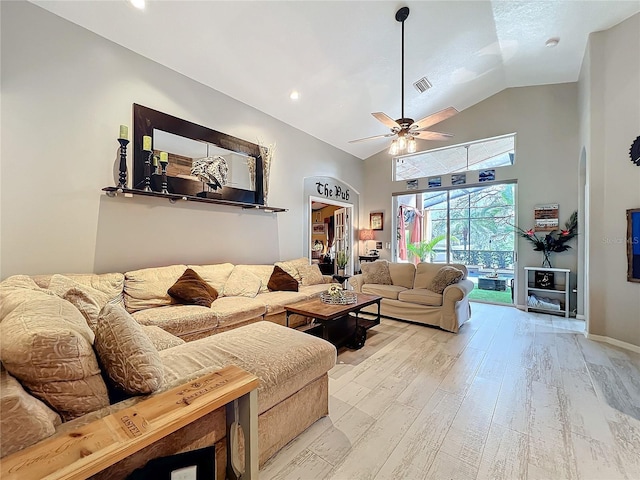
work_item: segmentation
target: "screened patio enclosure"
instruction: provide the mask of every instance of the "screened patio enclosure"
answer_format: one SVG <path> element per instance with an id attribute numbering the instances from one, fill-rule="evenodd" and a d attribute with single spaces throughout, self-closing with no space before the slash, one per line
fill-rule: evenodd
<path id="1" fill-rule="evenodd" d="M 470 299 L 501 303 L 513 303 L 511 290 L 515 265 L 514 247 L 516 238 L 513 226 L 515 222 L 515 184 L 492 184 L 487 186 L 477 186 L 394 196 L 395 223 L 396 227 L 395 261 L 416 263 L 423 261 L 438 263 L 461 263 L 468 267 L 470 279 L 477 285 Z"/>

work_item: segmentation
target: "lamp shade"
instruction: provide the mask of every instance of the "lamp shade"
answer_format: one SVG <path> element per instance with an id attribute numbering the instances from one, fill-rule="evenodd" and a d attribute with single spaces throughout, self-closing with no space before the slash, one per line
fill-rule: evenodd
<path id="1" fill-rule="evenodd" d="M 369 229 L 363 229 L 359 231 L 359 239 L 365 241 L 371 240 L 375 240 L 375 235 L 373 230 Z"/>

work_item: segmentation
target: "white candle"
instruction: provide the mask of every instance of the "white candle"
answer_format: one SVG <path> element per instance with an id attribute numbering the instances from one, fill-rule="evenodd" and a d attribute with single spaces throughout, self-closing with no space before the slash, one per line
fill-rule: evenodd
<path id="1" fill-rule="evenodd" d="M 124 125 L 120 125 L 119 130 L 119 139 L 124 139 L 128 140 L 128 126 Z"/>
<path id="2" fill-rule="evenodd" d="M 151 141 L 152 141 L 150 136 L 143 136 L 143 150 L 146 151 L 151 151 Z"/>
<path id="3" fill-rule="evenodd" d="M 160 162 L 163 163 L 168 163 L 168 153 L 166 152 L 160 152 Z"/>

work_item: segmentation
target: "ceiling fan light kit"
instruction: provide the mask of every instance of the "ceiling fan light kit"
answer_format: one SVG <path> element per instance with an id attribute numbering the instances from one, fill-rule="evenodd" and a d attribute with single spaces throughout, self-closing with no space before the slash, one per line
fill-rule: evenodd
<path id="1" fill-rule="evenodd" d="M 415 153 L 417 149 L 417 139 L 428 140 L 445 140 L 453 136 L 450 134 L 428 131 L 426 129 L 458 113 L 455 108 L 450 107 L 415 121 L 411 118 L 404 117 L 404 23 L 410 12 L 408 7 L 402 7 L 396 12 L 395 19 L 402 24 L 402 37 L 401 76 L 401 118 L 394 120 L 383 112 L 371 113 L 375 118 L 390 129 L 391 133 L 353 140 L 348 143 L 353 143 L 380 138 L 398 136 L 392 142 L 389 149 L 389 154 L 394 155 L 405 153 Z M 427 79 L 423 78 L 428 85 L 427 89 L 432 86 Z"/>

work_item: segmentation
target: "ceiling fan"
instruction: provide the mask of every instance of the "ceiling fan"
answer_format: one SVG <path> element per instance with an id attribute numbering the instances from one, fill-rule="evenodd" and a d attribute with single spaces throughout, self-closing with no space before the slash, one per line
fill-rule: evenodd
<path id="1" fill-rule="evenodd" d="M 406 148 L 408 153 L 414 153 L 417 148 L 417 144 L 416 139 L 431 140 L 445 140 L 453 136 L 451 134 L 428 131 L 426 129 L 453 116 L 458 112 L 454 107 L 450 107 L 415 121 L 411 118 L 406 118 L 404 114 L 404 23 L 409 15 L 409 7 L 402 7 L 396 12 L 395 19 L 402 24 L 402 67 L 401 90 L 401 118 L 394 120 L 386 114 L 382 112 L 371 113 L 375 118 L 386 126 L 391 129 L 391 133 L 373 136 L 350 141 L 349 143 L 353 143 L 380 138 L 398 136 L 392 142 L 389 153 L 395 155 L 404 152 Z"/>

